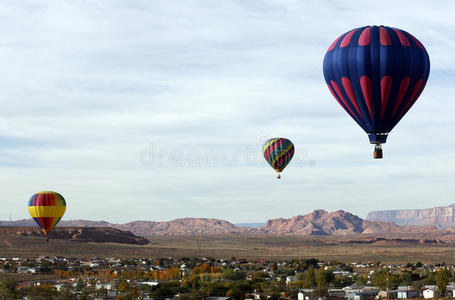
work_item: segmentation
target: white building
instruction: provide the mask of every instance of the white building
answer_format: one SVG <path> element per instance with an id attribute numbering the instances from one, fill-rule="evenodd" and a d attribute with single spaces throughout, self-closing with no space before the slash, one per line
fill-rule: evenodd
<path id="1" fill-rule="evenodd" d="M 436 289 L 432 288 L 428 288 L 423 291 L 423 296 L 425 299 L 429 299 L 438 297 L 439 295 L 439 291 Z"/>
<path id="2" fill-rule="evenodd" d="M 314 289 L 300 289 L 298 295 L 298 300 L 308 300 L 312 298 L 313 298 L 313 293 Z"/>
<path id="3" fill-rule="evenodd" d="M 297 280 L 296 276 L 286 276 L 286 284 L 288 285 L 292 282 L 298 281 Z"/>
<path id="4" fill-rule="evenodd" d="M 402 299 L 415 298 L 420 296 L 420 292 L 416 290 L 409 286 L 399 286 L 398 289 L 397 297 L 398 299 Z"/>
<path id="5" fill-rule="evenodd" d="M 103 288 L 109 291 L 114 289 L 114 285 L 116 285 L 112 282 L 107 282 L 109 283 L 97 283 L 94 288 L 98 290 Z"/>

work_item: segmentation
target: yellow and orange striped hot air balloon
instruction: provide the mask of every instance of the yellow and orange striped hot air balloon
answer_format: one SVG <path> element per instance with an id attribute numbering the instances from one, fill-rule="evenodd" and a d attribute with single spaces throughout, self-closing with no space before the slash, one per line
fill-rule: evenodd
<path id="1" fill-rule="evenodd" d="M 42 230 L 45 236 L 47 237 L 47 233 L 51 231 L 60 220 L 64 214 L 66 209 L 66 202 L 64 198 L 58 193 L 51 191 L 43 191 L 33 195 L 30 199 L 28 203 L 28 209 L 31 216 Z"/>

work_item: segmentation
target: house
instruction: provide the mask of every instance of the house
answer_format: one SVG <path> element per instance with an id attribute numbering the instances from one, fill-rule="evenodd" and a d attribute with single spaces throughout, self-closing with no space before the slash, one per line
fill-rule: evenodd
<path id="1" fill-rule="evenodd" d="M 346 293 L 345 290 L 341 289 L 332 288 L 328 290 L 328 295 L 329 297 L 344 298 L 346 297 Z"/>
<path id="2" fill-rule="evenodd" d="M 397 298 L 398 290 L 383 290 L 378 292 L 378 297 L 381 298 L 395 299 Z"/>
<path id="3" fill-rule="evenodd" d="M 420 297 L 420 292 L 415 290 L 411 290 L 409 291 L 398 291 L 397 297 L 398 299 L 402 299 L 415 298 Z"/>
<path id="4" fill-rule="evenodd" d="M 425 299 L 429 299 L 439 297 L 439 291 L 436 287 L 434 288 L 426 288 L 423 292 L 423 296 Z"/>
<path id="5" fill-rule="evenodd" d="M 255 292 L 250 294 L 249 293 L 248 298 L 251 298 L 255 300 L 265 300 L 270 298 L 270 295 L 263 293 L 259 293 Z"/>
<path id="6" fill-rule="evenodd" d="M 147 286 L 156 286 L 160 283 L 157 281 L 144 281 L 142 282 L 137 282 L 138 285 Z"/>
<path id="7" fill-rule="evenodd" d="M 300 289 L 298 293 L 298 300 L 306 300 L 315 299 L 315 297 L 313 297 L 313 293 L 314 289 Z"/>
<path id="8" fill-rule="evenodd" d="M 65 285 L 60 283 L 58 284 L 56 284 L 54 285 L 56 290 L 59 292 L 62 291 L 62 290 Z"/>
<path id="9" fill-rule="evenodd" d="M 397 298 L 400 299 L 404 299 L 420 297 L 420 292 L 416 290 L 409 286 L 399 286 L 398 289 Z"/>
<path id="10" fill-rule="evenodd" d="M 348 300 L 357 300 L 370 299 L 374 299 L 378 294 L 378 292 L 377 291 L 373 291 L 369 290 L 371 291 L 357 291 L 349 292 L 347 296 Z"/>
<path id="11" fill-rule="evenodd" d="M 333 271 L 332 273 L 335 277 L 339 277 L 350 276 L 351 274 L 352 273 L 348 271 L 338 270 L 337 271 Z"/>
<path id="12" fill-rule="evenodd" d="M 286 276 L 286 284 L 288 285 L 292 282 L 298 281 L 297 280 L 296 276 Z"/>
<path id="13" fill-rule="evenodd" d="M 95 288 L 96 290 L 105 289 L 109 291 L 114 289 L 115 283 L 113 282 L 110 282 L 106 283 L 97 283 L 95 286 Z"/>
<path id="14" fill-rule="evenodd" d="M 374 298 L 378 295 L 378 291 L 377 287 L 352 285 L 353 286 L 346 287 L 342 289 L 346 292 L 346 293 L 348 300 L 353 300 L 370 299 Z"/>

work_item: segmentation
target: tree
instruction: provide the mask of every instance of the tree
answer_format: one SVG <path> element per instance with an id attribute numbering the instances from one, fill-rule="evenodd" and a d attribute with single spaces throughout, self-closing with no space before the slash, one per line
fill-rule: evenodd
<path id="1" fill-rule="evenodd" d="M 244 293 L 241 289 L 237 287 L 232 287 L 234 288 L 229 289 L 227 293 L 226 294 L 227 297 L 231 297 L 232 299 L 239 300 L 244 299 Z"/>
<path id="2" fill-rule="evenodd" d="M 77 299 L 76 295 L 72 292 L 71 288 L 69 285 L 65 285 L 62 289 L 60 293 L 57 297 L 58 300 L 75 300 Z"/>
<path id="3" fill-rule="evenodd" d="M 129 284 L 126 280 L 122 280 L 117 283 L 116 288 L 118 292 L 126 292 L 129 288 L 130 285 Z"/>
<path id="4" fill-rule="evenodd" d="M 89 291 L 85 288 L 83 288 L 80 293 L 78 299 L 79 300 L 88 300 L 90 299 L 90 295 Z"/>
<path id="5" fill-rule="evenodd" d="M 315 279 L 315 270 L 313 265 L 310 265 L 310 266 L 305 273 L 304 282 L 304 288 L 310 288 L 314 287 L 316 282 Z"/>
<path id="6" fill-rule="evenodd" d="M 330 271 L 325 271 L 321 269 L 317 271 L 316 278 L 316 282 L 317 286 L 313 293 L 315 297 L 323 297 L 327 295 L 328 293 L 327 285 L 333 275 L 334 274 Z"/>
<path id="7" fill-rule="evenodd" d="M 19 297 L 18 285 L 17 281 L 7 278 L 0 280 L 0 299 L 15 299 Z"/>
<path id="8" fill-rule="evenodd" d="M 436 273 L 436 284 L 441 293 L 442 296 L 444 296 L 446 292 L 446 288 L 449 281 L 449 271 L 445 268 L 440 268 Z"/>
<path id="9" fill-rule="evenodd" d="M 53 286 L 49 285 L 41 285 L 39 286 L 33 286 L 26 289 L 26 293 L 27 299 L 32 300 L 53 299 L 55 298 L 53 297 L 58 295 L 58 293 Z"/>
<path id="10" fill-rule="evenodd" d="M 330 270 L 325 270 L 319 269 L 316 275 L 316 283 L 318 287 L 326 287 L 328 286 L 330 282 L 334 280 L 334 276 L 332 271 Z"/>
<path id="11" fill-rule="evenodd" d="M 82 278 L 79 277 L 78 281 L 76 285 L 76 289 L 77 291 L 81 291 L 85 286 L 84 282 L 83 282 Z"/>
<path id="12" fill-rule="evenodd" d="M 229 289 L 224 285 L 220 283 L 214 282 L 209 286 L 208 292 L 209 296 L 219 296 L 217 297 L 225 296 L 227 292 Z"/>
<path id="13" fill-rule="evenodd" d="M 374 285 L 382 289 L 386 289 L 389 290 L 397 287 L 400 281 L 398 276 L 397 275 L 392 273 L 393 272 L 389 269 L 384 269 L 380 270 L 376 270 L 373 274 L 372 279 L 373 286 Z"/>
<path id="14" fill-rule="evenodd" d="M 233 269 L 229 268 L 226 269 L 222 271 L 222 276 L 224 279 L 236 281 L 245 279 L 246 275 L 246 273 L 242 271 L 234 271 Z"/>
<path id="15" fill-rule="evenodd" d="M 46 260 L 42 260 L 41 262 L 40 271 L 44 273 L 50 272 L 52 270 L 53 264 L 51 261 Z"/>
<path id="16" fill-rule="evenodd" d="M 401 274 L 400 278 L 401 284 L 407 286 L 411 284 L 412 282 L 412 276 L 411 272 L 407 271 L 405 271 Z"/>
<path id="17" fill-rule="evenodd" d="M 160 283 L 149 295 L 153 298 L 160 299 L 167 298 L 171 298 L 178 293 L 178 286 L 174 284 L 168 283 L 164 282 L 166 283 Z"/>

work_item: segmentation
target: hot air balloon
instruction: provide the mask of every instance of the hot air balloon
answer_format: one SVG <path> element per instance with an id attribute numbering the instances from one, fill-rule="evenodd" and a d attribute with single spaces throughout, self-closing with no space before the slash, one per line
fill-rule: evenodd
<path id="1" fill-rule="evenodd" d="M 289 140 L 285 138 L 273 138 L 266 141 L 263 147 L 262 151 L 264 157 L 271 167 L 278 173 L 282 172 L 284 168 L 288 165 L 291 160 L 293 156 L 295 151 L 293 143 Z M 278 174 L 277 178 L 279 179 L 282 177 Z"/>
<path id="2" fill-rule="evenodd" d="M 31 216 L 41 229 L 48 240 L 47 235 L 55 226 L 60 220 L 64 214 L 66 209 L 66 202 L 64 198 L 58 193 L 50 191 L 43 191 L 33 195 L 30 199 L 28 203 L 28 209 Z"/>
<path id="3" fill-rule="evenodd" d="M 332 43 L 324 57 L 323 69 L 325 80 L 330 91 L 337 101 L 368 135 L 371 144 L 375 144 L 374 158 L 382 158 L 382 151 L 381 144 L 385 143 L 389 133 L 409 110 L 419 97 L 423 90 L 428 79 L 430 68 L 429 57 L 423 45 L 413 36 L 404 30 L 383 26 L 367 26 L 352 30 L 342 35 Z"/>

